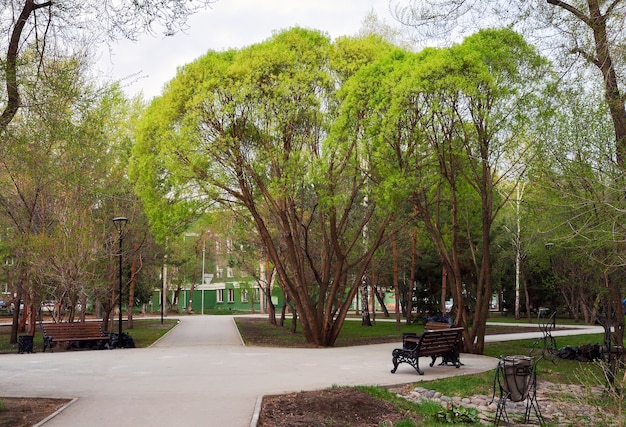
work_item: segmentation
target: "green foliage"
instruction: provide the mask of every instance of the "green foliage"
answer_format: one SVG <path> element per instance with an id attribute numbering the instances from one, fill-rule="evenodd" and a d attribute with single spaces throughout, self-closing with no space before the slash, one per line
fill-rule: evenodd
<path id="1" fill-rule="evenodd" d="M 583 386 L 583 393 L 568 396 L 569 398 L 581 404 L 593 406 L 596 410 L 595 416 L 607 425 L 613 425 L 612 421 L 619 420 L 619 424 L 615 424 L 622 426 L 626 423 L 624 416 L 626 412 L 626 365 L 622 361 L 617 361 L 614 367 L 615 372 L 611 372 L 611 367 L 607 361 L 599 361 L 581 366 L 577 373 L 578 382 Z M 608 380 L 613 377 L 613 381 Z"/>
<path id="2" fill-rule="evenodd" d="M 374 165 L 364 160 L 369 150 L 353 139 L 347 140 L 328 136 L 337 108 L 337 89 L 355 65 L 371 62 L 390 46 L 373 36 L 359 40 L 343 40 L 339 49 L 324 33 L 296 27 L 276 34 L 266 41 L 240 50 L 212 52 L 181 68 L 162 96 L 152 102 L 139 123 L 130 176 L 135 179 L 153 228 L 162 240 L 178 230 L 172 227 L 187 222 L 216 209 L 230 211 L 253 224 L 268 258 L 275 267 L 281 283 L 298 309 L 307 338 L 321 345 L 329 345 L 334 341 L 361 274 L 385 232 L 388 217 L 370 197 Z M 369 242 L 363 238 L 365 228 L 374 236 Z M 309 318 L 310 313 L 322 313 L 324 320 Z M 332 328 L 322 325 L 334 322 L 338 325 Z"/>
<path id="3" fill-rule="evenodd" d="M 472 408 L 454 405 L 448 405 L 448 407 L 440 410 L 436 415 L 437 420 L 449 424 L 471 424 L 480 423 L 479 414 L 477 408 Z"/>

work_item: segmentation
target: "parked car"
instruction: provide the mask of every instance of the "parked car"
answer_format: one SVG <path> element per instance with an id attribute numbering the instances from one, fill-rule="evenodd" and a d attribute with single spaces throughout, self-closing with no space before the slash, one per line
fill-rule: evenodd
<path id="1" fill-rule="evenodd" d="M 54 301 L 44 301 L 41 303 L 41 307 L 42 311 L 51 312 L 53 312 L 55 304 Z"/>
<path id="2" fill-rule="evenodd" d="M 9 310 L 11 314 L 12 313 L 13 313 L 15 309 L 15 305 L 14 302 L 11 302 Z M 24 308 L 24 304 L 23 301 L 20 301 L 20 312 L 23 312 Z"/>
<path id="3" fill-rule="evenodd" d="M 7 310 L 7 304 L 5 300 L 0 300 L 0 310 Z"/>

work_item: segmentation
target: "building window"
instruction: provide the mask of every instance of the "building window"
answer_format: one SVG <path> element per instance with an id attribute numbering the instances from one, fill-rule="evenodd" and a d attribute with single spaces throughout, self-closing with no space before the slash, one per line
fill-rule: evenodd
<path id="1" fill-rule="evenodd" d="M 228 254 L 233 252 L 233 241 L 231 239 L 227 239 L 229 240 L 226 240 L 226 245 Z"/>
<path id="2" fill-rule="evenodd" d="M 223 276 L 223 268 L 219 268 L 218 266 L 216 273 L 217 278 L 222 278 Z"/>
<path id="3" fill-rule="evenodd" d="M 234 277 L 234 275 L 233 268 L 231 267 L 227 267 L 227 277 L 230 278 Z"/>
<path id="4" fill-rule="evenodd" d="M 222 303 L 224 302 L 224 289 L 218 289 L 217 292 L 217 302 Z"/>
<path id="5" fill-rule="evenodd" d="M 246 289 L 242 289 L 241 294 L 241 301 L 244 302 L 248 302 L 248 290 Z"/>
<path id="6" fill-rule="evenodd" d="M 260 301 L 261 299 L 261 290 L 260 288 L 256 288 L 254 289 L 255 295 L 255 299 L 256 301 Z"/>
<path id="7" fill-rule="evenodd" d="M 234 289 L 230 288 L 232 289 L 228 289 L 228 302 L 230 303 L 234 303 L 235 298 L 234 297 Z"/>

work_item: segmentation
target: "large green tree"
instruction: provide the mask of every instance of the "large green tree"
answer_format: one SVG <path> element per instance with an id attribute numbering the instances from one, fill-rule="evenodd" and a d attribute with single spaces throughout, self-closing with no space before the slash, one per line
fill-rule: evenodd
<path id="1" fill-rule="evenodd" d="M 345 123 L 354 123 L 349 129 L 364 137 L 379 140 L 377 156 L 387 159 L 387 168 L 381 176 L 383 192 L 377 193 L 379 200 L 401 190 L 407 193 L 417 215 L 432 240 L 441 262 L 456 306 L 456 324 L 466 327 L 464 340 L 469 351 L 480 353 L 483 349 L 485 326 L 492 295 L 492 228 L 497 214 L 510 195 L 510 188 L 502 184 L 519 179 L 524 167 L 525 154 L 518 149 L 520 136 L 527 132 L 530 122 L 541 117 L 539 96 L 545 84 L 542 78 L 549 70 L 548 65 L 521 36 L 509 30 L 482 31 L 450 49 L 429 49 L 414 55 L 398 52 L 361 70 L 346 87 L 351 91 L 349 101 L 344 103 Z"/>
<path id="2" fill-rule="evenodd" d="M 368 198 L 374 160 L 356 138 L 329 138 L 329 131 L 337 106 L 336 88 L 361 65 L 370 61 L 389 47 L 377 38 L 354 40 L 343 39 L 335 44 L 319 32 L 295 28 L 277 34 L 267 41 L 238 51 L 212 52 L 180 69 L 177 76 L 147 110 L 135 145 L 133 175 L 138 177 L 138 189 L 158 225 L 164 207 L 189 205 L 201 201 L 206 209 L 216 202 L 224 209 L 245 210 L 263 243 L 266 254 L 276 272 L 279 284 L 295 305 L 307 341 L 328 347 L 334 343 L 375 250 L 384 235 L 389 215 L 381 212 L 375 200 Z M 383 218 L 373 223 L 372 217 Z"/>

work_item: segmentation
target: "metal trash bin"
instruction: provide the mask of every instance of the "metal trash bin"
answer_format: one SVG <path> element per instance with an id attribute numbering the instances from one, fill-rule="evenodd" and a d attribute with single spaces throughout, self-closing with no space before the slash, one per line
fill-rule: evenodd
<path id="1" fill-rule="evenodd" d="M 18 338 L 18 351 L 20 354 L 27 353 L 33 353 L 33 340 L 34 336 L 32 335 L 20 335 Z"/>
<path id="2" fill-rule="evenodd" d="M 537 383 L 536 366 L 537 360 L 529 356 L 519 355 L 507 355 L 501 357 L 498 363 L 494 380 L 494 393 L 492 401 L 495 397 L 496 393 L 500 393 L 495 415 L 494 425 L 499 427 L 501 420 L 508 426 L 510 424 L 507 412 L 507 400 L 513 402 L 526 402 L 524 418 L 525 424 L 529 423 L 531 410 L 533 410 L 539 421 L 539 425 L 545 425 L 537 400 L 536 389 Z"/>
<path id="3" fill-rule="evenodd" d="M 520 402 L 526 399 L 530 390 L 532 381 L 532 366 L 533 358 L 528 356 L 516 355 L 509 355 L 502 358 L 500 362 L 503 375 L 503 380 L 501 385 L 504 391 L 508 393 L 509 400 L 516 402 Z"/>

